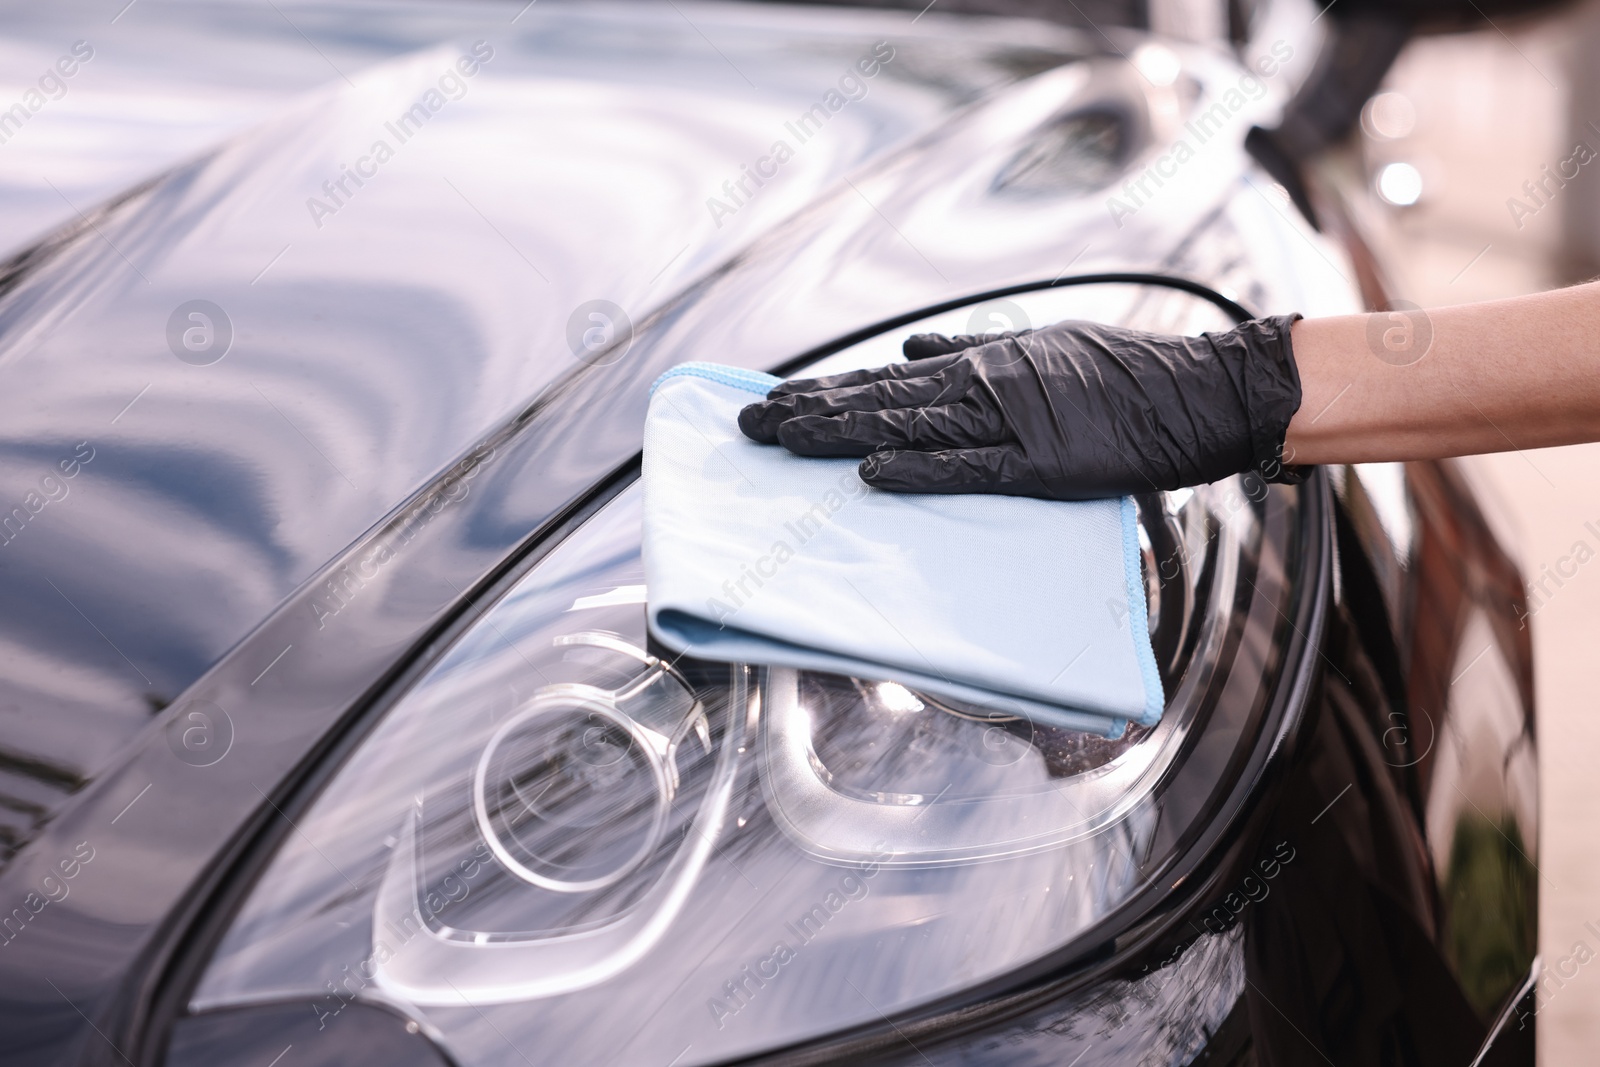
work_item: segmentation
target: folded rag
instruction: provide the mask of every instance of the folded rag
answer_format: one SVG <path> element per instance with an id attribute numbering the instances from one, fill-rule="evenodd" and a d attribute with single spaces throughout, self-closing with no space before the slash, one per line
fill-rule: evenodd
<path id="1" fill-rule="evenodd" d="M 1127 498 L 1072 503 L 990 495 L 904 495 L 871 489 L 859 480 L 856 460 L 803 458 L 744 438 L 737 425 L 738 411 L 781 380 L 770 375 L 709 363 L 686 363 L 667 372 L 654 386 L 644 434 L 644 551 L 650 631 L 668 648 L 707 660 L 793 667 L 893 682 L 937 696 L 1063 728 L 1119 737 L 1129 720 L 1152 726 L 1160 718 L 1164 700 L 1148 634 L 1134 504 Z"/>

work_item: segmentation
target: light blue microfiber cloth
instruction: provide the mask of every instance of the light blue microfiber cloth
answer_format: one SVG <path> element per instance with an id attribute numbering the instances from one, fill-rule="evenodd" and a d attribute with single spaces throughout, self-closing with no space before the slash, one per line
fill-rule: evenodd
<path id="1" fill-rule="evenodd" d="M 994 495 L 904 495 L 871 489 L 859 480 L 856 460 L 803 458 L 744 438 L 737 425 L 737 412 L 781 381 L 770 375 L 709 363 L 686 363 L 667 372 L 654 385 L 643 438 L 643 547 L 650 630 L 667 647 L 703 659 L 798 668 L 899 683 L 914 690 L 1059 727 L 1119 737 L 1130 720 L 1153 726 L 1162 713 L 1163 697 L 1148 634 L 1134 505 L 1130 499 L 1067 503 Z"/>

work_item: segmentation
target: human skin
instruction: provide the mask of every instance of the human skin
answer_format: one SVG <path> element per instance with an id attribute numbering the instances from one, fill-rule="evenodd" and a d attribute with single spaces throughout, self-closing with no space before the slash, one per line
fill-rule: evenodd
<path id="1" fill-rule="evenodd" d="M 1409 319 L 1394 312 L 1300 320 L 1292 329 L 1292 346 L 1302 385 L 1302 403 L 1286 431 L 1284 457 L 1292 465 L 1424 459 L 1600 441 L 1600 281 L 1579 286 L 1525 297 L 1410 312 Z M 1431 341 L 1417 359 L 1417 354 L 1431 329 Z"/>

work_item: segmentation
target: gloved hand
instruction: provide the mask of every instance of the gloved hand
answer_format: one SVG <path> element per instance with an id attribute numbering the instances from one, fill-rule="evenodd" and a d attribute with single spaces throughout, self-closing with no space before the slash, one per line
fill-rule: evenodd
<path id="1" fill-rule="evenodd" d="M 912 336 L 903 346 L 909 362 L 815 379 L 785 382 L 740 412 L 740 430 L 757 442 L 778 443 L 803 456 L 862 457 L 861 479 L 879 489 L 927 493 L 998 493 L 1066 500 L 1098 498 L 1206 483 L 1255 467 L 1269 481 L 1297 482 L 1302 474 L 1281 462 L 1285 431 L 1302 398 L 1289 337 L 1296 315 L 1252 320 L 1228 331 L 1192 337 L 1169 336 L 1076 320 L 1013 334 L 972 337 Z"/>

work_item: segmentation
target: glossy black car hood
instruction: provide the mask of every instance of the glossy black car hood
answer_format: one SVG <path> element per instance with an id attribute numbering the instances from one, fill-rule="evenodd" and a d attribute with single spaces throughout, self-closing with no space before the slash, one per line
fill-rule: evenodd
<path id="1" fill-rule="evenodd" d="M 1213 282 L 1229 272 L 1227 256 L 1193 240 L 1239 183 L 1240 157 L 1232 144 L 1193 165 L 1184 192 L 1120 218 L 1106 198 L 1152 138 L 1150 88 L 1125 62 L 1057 29 L 1028 24 L 741 6 L 540 7 L 521 17 L 340 82 L 280 119 L 138 190 L 25 256 L 0 281 L 0 413 L 5 529 L 0 561 L 0 855 L 8 855 L 163 708 L 362 533 L 563 380 L 599 373 L 619 384 L 577 414 L 546 458 L 552 472 L 611 468 L 631 455 L 650 374 L 630 373 L 698 357 L 762 368 L 908 309 L 1004 284 L 1108 267 L 1179 268 Z M 540 517 L 511 512 L 473 534 L 485 547 L 517 543 Z M 585 349 L 583 333 L 619 329 L 610 348 Z M 1170 114 L 1185 108 L 1181 85 L 1160 91 Z"/>

